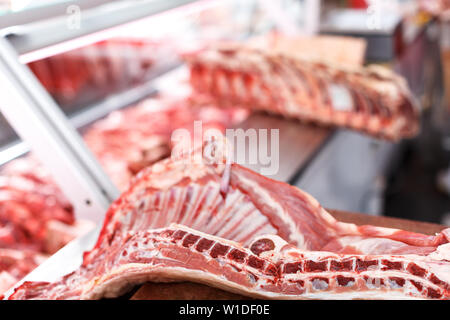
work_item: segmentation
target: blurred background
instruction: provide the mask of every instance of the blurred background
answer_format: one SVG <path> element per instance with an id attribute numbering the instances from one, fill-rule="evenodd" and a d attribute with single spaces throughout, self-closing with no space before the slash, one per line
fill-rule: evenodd
<path id="1" fill-rule="evenodd" d="M 219 0 L 114 1 L 94 0 L 0 0 L 0 35 L 7 40 L 15 51 L 20 62 L 28 67 L 80 134 L 114 183 L 123 190 L 131 177 L 144 167 L 168 156 L 170 149 L 168 140 L 174 128 L 190 126 L 195 119 L 202 119 L 207 125 L 223 129 L 232 126 L 250 128 L 285 127 L 280 146 L 281 175 L 276 178 L 302 188 L 316 197 L 324 207 L 373 215 L 389 216 L 450 225 L 450 29 L 448 1 L 386 0 Z M 379 64 L 391 68 L 404 77 L 418 102 L 422 113 L 421 132 L 417 137 L 395 143 L 374 138 L 342 128 L 327 128 L 280 119 L 269 122 L 265 116 L 249 116 L 244 112 L 228 112 L 211 108 L 193 112 L 188 104 L 176 99 L 186 92 L 181 55 L 218 41 L 247 41 L 252 38 L 270 37 L 276 34 L 325 39 L 331 37 L 352 37 L 364 40 L 364 46 L 353 47 L 345 41 L 339 48 L 343 59 L 357 63 L 359 54 L 363 64 Z M 40 146 L 31 146 L 19 138 L 11 121 L 0 115 L 0 164 L 1 168 L 0 231 L 0 247 L 16 247 L 17 243 L 36 244 L 36 237 L 45 242 L 39 249 L 43 254 L 52 253 L 84 229 L 83 224 L 75 225 L 72 205 L 60 192 L 46 168 L 29 151 Z M 65 236 L 56 243 L 48 244 L 48 225 L 44 231 L 36 227 L 53 220 L 63 224 L 50 228 L 54 233 Z M 297 50 L 308 51 L 320 42 L 309 41 L 297 46 Z M 14 108 L 5 97 L 0 97 L 0 103 L 10 110 Z M 23 224 L 24 216 L 35 218 L 33 226 Z M 322 52 L 338 49 L 325 43 Z"/>

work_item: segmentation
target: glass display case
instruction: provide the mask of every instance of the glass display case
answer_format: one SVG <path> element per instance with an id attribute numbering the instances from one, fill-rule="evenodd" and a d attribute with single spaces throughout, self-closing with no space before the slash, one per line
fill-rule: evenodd
<path id="1" fill-rule="evenodd" d="M 58 46 L 57 42 L 65 43 L 70 34 L 55 38 L 55 31 L 65 27 L 66 16 L 52 17 L 52 19 L 26 21 L 19 30 L 8 31 L 8 38 L 26 61 L 25 62 L 67 116 L 73 120 L 77 127 L 82 127 L 116 109 L 125 107 L 155 93 L 151 80 L 181 64 L 179 55 L 209 42 L 223 40 L 242 40 L 255 35 L 276 31 L 302 32 L 304 24 L 304 1 L 282 1 L 275 5 L 270 1 L 183 1 L 193 3 L 142 19 L 135 8 L 136 3 L 145 3 L 149 6 L 152 1 L 116 1 L 104 4 L 108 1 L 89 1 L 89 8 L 86 1 L 51 1 L 39 4 L 42 8 L 46 5 L 47 17 L 53 16 L 47 8 L 66 7 L 70 4 L 80 6 L 87 19 L 80 31 L 67 46 Z M 0 150 L 17 144 L 19 138 L 0 114 Z M 123 23 L 120 17 L 128 12 L 130 21 Z M 23 7 L 18 13 L 35 8 L 31 2 L 29 7 Z M 123 24 L 120 28 L 113 27 L 116 18 L 118 24 Z M 101 29 L 103 24 L 109 27 L 93 32 L 97 28 Z M 80 36 L 85 31 L 90 34 Z M 10 16 L 15 14 L 10 10 Z"/>

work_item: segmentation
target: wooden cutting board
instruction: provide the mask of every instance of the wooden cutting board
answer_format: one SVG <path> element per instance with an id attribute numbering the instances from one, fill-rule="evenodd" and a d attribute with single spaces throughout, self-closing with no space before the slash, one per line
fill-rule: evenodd
<path id="1" fill-rule="evenodd" d="M 188 282 L 180 283 L 148 283 L 140 287 L 131 297 L 132 300 L 224 300 L 247 300 L 251 298 L 210 287 L 206 285 Z M 397 228 L 408 231 L 432 235 L 441 231 L 447 227 L 441 225 L 394 218 L 373 216 L 362 214 L 346 212 L 334 210 L 328 210 L 338 220 L 344 222 L 354 223 L 358 225 L 373 225 L 383 227 Z"/>

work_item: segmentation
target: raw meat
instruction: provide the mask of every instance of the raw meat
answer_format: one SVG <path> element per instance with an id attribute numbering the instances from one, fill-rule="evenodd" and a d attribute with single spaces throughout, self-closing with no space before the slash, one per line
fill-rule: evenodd
<path id="1" fill-rule="evenodd" d="M 139 173 L 126 191 L 109 209 L 100 235 L 94 249 L 84 255 L 83 263 L 80 269 L 57 283 L 26 283 L 17 289 L 11 298 L 18 299 L 38 298 L 57 298 L 66 299 L 112 297 L 120 295 L 132 285 L 148 281 L 188 280 L 205 283 L 241 294 L 271 298 L 431 298 L 449 298 L 450 265 L 449 258 L 450 228 L 432 236 L 381 227 L 355 225 L 337 221 L 319 205 L 314 198 L 300 190 L 287 184 L 271 180 L 236 164 L 227 164 L 221 155 L 218 143 L 205 145 L 203 161 L 194 161 L 188 158 L 168 159 L 157 163 Z M 162 230 L 173 222 L 187 226 L 193 229 L 177 225 Z M 230 183 L 224 191 L 223 181 Z"/>
<path id="2" fill-rule="evenodd" d="M 415 136 L 419 130 L 419 110 L 409 90 L 405 80 L 388 69 L 380 66 L 358 67 L 347 67 L 314 59 L 287 54 L 282 51 L 273 53 L 269 50 L 261 49 L 241 44 L 229 44 L 204 49 L 194 53 L 186 54 L 185 58 L 190 66 L 191 74 L 191 84 L 199 96 L 206 96 L 217 105 L 226 106 L 244 106 L 251 110 L 258 110 L 293 118 L 329 125 L 343 126 L 368 133 L 375 136 L 393 140 Z"/>
<path id="3" fill-rule="evenodd" d="M 46 255 L 38 253 L 34 251 L 26 250 L 20 250 L 8 249 L 0 248 L 0 295 L 12 286 L 46 259 Z"/>
<path id="4" fill-rule="evenodd" d="M 36 164 L 32 158 L 15 160 L 6 166 L 0 176 L 0 295 L 15 283 L 41 263 L 48 255 L 55 252 L 71 240 L 83 234 L 93 228 L 93 223 L 84 221 L 75 222 L 72 207 L 53 182 L 49 175 Z"/>
<path id="5" fill-rule="evenodd" d="M 93 124 L 83 135 L 85 141 L 89 148 L 96 156 L 109 176 L 121 190 L 125 190 L 131 178 L 143 168 L 169 156 L 171 152 L 171 134 L 175 129 L 184 128 L 190 131 L 194 130 L 194 121 L 202 121 L 203 132 L 212 127 L 222 132 L 227 128 L 242 121 L 249 115 L 245 109 L 232 108 L 225 110 L 218 108 L 211 104 L 195 103 L 184 97 L 174 99 L 166 97 L 159 97 L 155 99 L 147 99 L 133 107 L 111 113 L 108 117 Z"/>
<path id="6" fill-rule="evenodd" d="M 89 95 L 108 92 L 134 85 L 148 79 L 148 74 L 154 67 L 156 60 L 163 56 L 167 59 L 169 55 L 159 41 L 154 41 L 144 38 L 132 38 L 116 38 L 103 41 L 84 47 L 30 63 L 29 67 L 49 93 L 59 102 L 63 104 L 74 103 L 83 93 Z"/>
<path id="7" fill-rule="evenodd" d="M 143 168 L 170 155 L 171 149 L 171 133 L 178 128 L 193 130 L 193 124 L 196 119 L 202 121 L 203 129 L 214 128 L 221 131 L 246 117 L 248 112 L 242 109 L 223 110 L 210 105 L 198 105 L 194 107 L 190 101 L 185 99 L 171 99 L 160 97 L 156 99 L 148 99 L 133 107 L 111 113 L 108 117 L 93 124 L 84 134 L 84 140 L 96 156 L 108 174 L 120 189 L 124 190 L 133 176 Z M 21 249 L 37 253 L 53 253 L 73 239 L 83 234 L 94 226 L 89 221 L 75 221 L 72 205 L 66 199 L 47 171 L 31 155 L 13 161 L 3 168 L 0 178 L 0 248 Z M 0 278 L 0 287 L 6 288 L 10 286 L 12 279 L 19 279 L 6 274 Z M 28 270 L 32 270 L 38 265 L 30 263 Z M 14 269 L 12 264 L 9 269 Z"/>
<path id="8" fill-rule="evenodd" d="M 394 255 L 340 255 L 329 252 L 310 252 L 298 249 L 277 236 L 263 236 L 253 241 L 248 250 L 235 242 L 216 237 L 177 225 L 173 225 L 168 228 L 130 233 L 117 234 L 112 240 L 105 256 L 65 277 L 58 283 L 25 283 L 9 298 L 16 299 L 91 299 L 105 297 L 117 297 L 137 284 L 149 281 L 161 282 L 185 280 L 203 283 L 243 295 L 261 298 L 309 299 L 398 299 L 417 298 L 450 299 L 450 293 L 450 261 L 443 259 L 449 257 L 447 251 L 444 256 Z"/>
<path id="9" fill-rule="evenodd" d="M 52 220 L 59 221 L 66 224 L 74 224 L 74 218 L 72 205 L 65 198 L 49 176 L 42 170 L 32 171 L 38 168 L 33 166 L 33 161 L 24 160 L 18 160 L 8 165 L 5 169 L 2 176 L 0 176 L 0 248 L 10 248 L 34 250 L 45 252 L 49 252 L 46 247 L 46 231 L 47 223 Z"/>

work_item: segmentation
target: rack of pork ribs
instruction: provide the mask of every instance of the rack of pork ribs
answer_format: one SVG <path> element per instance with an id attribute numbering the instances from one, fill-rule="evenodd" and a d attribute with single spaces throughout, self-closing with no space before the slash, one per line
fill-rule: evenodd
<path id="1" fill-rule="evenodd" d="M 93 299 L 119 297 L 136 285 L 148 282 L 178 282 L 187 281 L 203 284 L 247 297 L 278 299 L 450 299 L 450 228 L 432 236 L 395 229 L 365 225 L 361 226 L 337 221 L 312 197 L 298 188 L 266 178 L 235 163 L 230 164 L 223 160 L 215 160 L 204 152 L 202 161 L 188 161 L 184 158 L 163 160 L 140 172 L 119 199 L 112 204 L 106 215 L 102 230 L 93 249 L 85 253 L 80 268 L 56 282 L 26 282 L 15 289 L 8 299 Z"/>
<path id="2" fill-rule="evenodd" d="M 190 68 L 190 83 L 198 97 L 206 98 L 220 106 L 241 106 L 249 109 L 320 124 L 345 127 L 377 137 L 395 141 L 400 139 L 413 137 L 418 133 L 420 113 L 416 103 L 404 79 L 386 67 L 371 65 L 366 67 L 345 65 L 317 60 L 299 55 L 292 55 L 285 52 L 253 47 L 245 44 L 223 44 L 204 48 L 195 52 L 188 53 L 184 57 Z"/>

